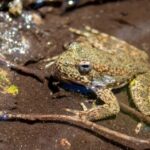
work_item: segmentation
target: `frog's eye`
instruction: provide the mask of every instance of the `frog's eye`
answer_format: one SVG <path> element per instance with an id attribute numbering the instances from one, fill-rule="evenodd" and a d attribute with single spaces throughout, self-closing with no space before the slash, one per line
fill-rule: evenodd
<path id="1" fill-rule="evenodd" d="M 90 72 L 92 68 L 91 64 L 89 64 L 91 63 L 87 61 L 83 61 L 79 63 L 78 68 L 80 73 L 82 74 L 86 74 Z"/>

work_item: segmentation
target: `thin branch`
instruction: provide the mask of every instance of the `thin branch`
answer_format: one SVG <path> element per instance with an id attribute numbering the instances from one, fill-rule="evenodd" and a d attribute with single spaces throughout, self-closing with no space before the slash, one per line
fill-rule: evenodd
<path id="1" fill-rule="evenodd" d="M 7 60 L 6 59 L 4 56 L 0 55 L 0 63 L 1 63 L 7 66 L 7 67 L 17 71 L 19 71 L 26 74 L 30 76 L 36 77 L 39 81 L 44 82 L 45 78 L 44 72 L 43 74 L 41 71 L 35 69 L 31 69 L 27 67 L 20 65 L 14 63 Z"/>
<path id="2" fill-rule="evenodd" d="M 8 113 L 4 111 L 0 111 L 0 117 L 2 121 L 7 120 L 5 121 L 13 120 L 28 121 L 32 122 L 39 121 L 60 122 L 64 122 L 75 125 L 82 128 L 87 129 L 91 131 L 108 139 L 131 148 L 139 148 L 140 145 L 143 148 L 149 148 L 150 146 L 150 140 L 145 140 L 141 139 L 126 135 L 127 134 L 120 133 L 107 128 L 101 125 L 97 125 L 96 123 L 91 122 L 87 120 L 82 120 L 79 118 L 73 116 L 61 115 L 51 114 L 53 115 L 47 114 L 49 115 L 35 114 L 16 114 Z"/>
<path id="3" fill-rule="evenodd" d="M 130 114 L 138 119 L 142 122 L 146 123 L 146 124 L 150 125 L 150 117 L 143 114 L 130 107 L 123 103 L 119 102 L 120 107 L 123 112 Z"/>
<path id="4" fill-rule="evenodd" d="M 39 81 L 44 82 L 45 81 L 45 77 L 44 73 L 41 72 L 41 71 L 34 69 L 30 69 L 30 68 L 15 64 L 11 64 L 10 67 L 11 69 L 19 71 L 26 74 L 30 76 L 32 76 L 38 79 Z"/>

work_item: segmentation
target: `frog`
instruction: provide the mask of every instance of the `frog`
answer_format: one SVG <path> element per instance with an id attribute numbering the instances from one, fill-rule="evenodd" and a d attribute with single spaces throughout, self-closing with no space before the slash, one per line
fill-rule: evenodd
<path id="1" fill-rule="evenodd" d="M 81 30 L 73 28 L 68 29 L 78 36 L 75 40 L 66 46 L 65 45 L 66 50 L 61 54 L 52 58 L 50 62 L 46 66 L 46 68 L 53 67 L 52 76 L 54 76 L 59 80 L 66 82 L 78 84 L 92 90 L 96 96 L 96 99 L 102 101 L 103 105 L 99 105 L 86 109 L 81 110 L 65 109 L 71 112 L 77 117 L 81 119 L 87 120 L 94 121 L 105 119 L 112 116 L 116 116 L 120 111 L 119 102 L 114 93 L 113 90 L 123 88 L 121 87 L 127 86 L 132 100 L 135 105 L 136 109 L 146 116 L 150 116 L 150 69 L 149 58 L 148 54 L 144 51 L 134 46 L 123 40 L 111 35 L 104 33 L 92 28 L 89 26 L 85 26 L 85 28 Z"/>

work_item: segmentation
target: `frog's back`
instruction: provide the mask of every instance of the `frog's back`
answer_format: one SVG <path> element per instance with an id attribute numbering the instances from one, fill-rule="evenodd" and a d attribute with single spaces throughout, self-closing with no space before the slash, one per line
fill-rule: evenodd
<path id="1" fill-rule="evenodd" d="M 100 81 L 104 76 L 110 77 L 114 81 L 116 82 L 112 84 L 114 88 L 117 83 L 117 87 L 124 84 L 126 81 L 126 83 L 134 77 L 139 74 L 146 73 L 149 69 L 148 56 L 144 51 L 140 50 L 124 41 L 118 39 L 112 36 L 103 33 L 99 33 L 97 34 L 91 35 L 91 34 L 87 36 L 80 36 L 75 42 L 71 43 L 69 47 L 67 49 L 59 58 L 56 63 L 55 63 L 59 71 L 61 76 L 65 79 L 80 83 L 84 81 L 85 82 L 81 84 L 89 83 L 96 80 Z M 88 66 L 86 67 L 91 68 L 88 72 L 83 74 L 81 73 L 80 75 L 80 66 L 82 69 L 83 62 L 88 62 L 89 65 L 90 63 L 90 67 Z M 85 80 L 86 77 L 86 82 Z"/>
<path id="2" fill-rule="evenodd" d="M 114 77 L 119 80 L 124 80 L 129 79 L 138 74 L 143 73 L 148 71 L 149 65 L 148 60 L 148 56 L 144 51 L 140 50 L 133 46 L 125 42 L 114 37 L 109 38 L 109 39 L 104 42 L 100 41 L 98 46 L 95 46 L 88 42 L 83 40 L 81 40 L 82 42 L 77 41 L 80 43 L 80 48 L 77 53 L 79 53 L 78 54 L 77 58 L 81 58 L 81 60 L 79 61 L 85 60 L 90 61 L 92 64 L 94 69 L 101 75 L 110 75 Z"/>

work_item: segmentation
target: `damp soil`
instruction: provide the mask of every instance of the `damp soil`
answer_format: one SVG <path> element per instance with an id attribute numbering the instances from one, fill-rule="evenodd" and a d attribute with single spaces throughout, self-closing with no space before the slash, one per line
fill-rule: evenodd
<path id="1" fill-rule="evenodd" d="M 28 31 L 23 33 L 29 38 L 32 45 L 30 50 L 31 56 L 33 51 L 36 60 L 39 53 L 41 58 L 46 58 L 54 56 L 63 52 L 64 50 L 63 45 L 72 41 L 77 37 L 68 31 L 69 26 L 81 29 L 86 25 L 88 25 L 101 31 L 113 35 L 130 43 L 146 51 L 150 56 L 150 12 L 149 14 L 150 4 L 149 0 L 126 0 L 122 1 L 109 2 L 102 4 L 91 4 L 75 9 L 60 16 L 60 8 L 52 8 L 52 10 L 48 7 L 40 8 L 37 12 L 43 15 L 43 24 L 39 27 L 41 32 L 35 33 Z M 128 147 L 119 145 L 102 137 L 100 137 L 84 130 L 68 124 L 37 122 L 39 123 L 15 122 L 8 122 L 0 121 L 0 150 L 65 150 L 69 149 L 74 150 L 99 150 L 114 149 L 116 150 L 129 149 Z M 90 105 L 87 101 L 87 97 L 79 93 L 72 92 L 61 89 L 57 92 L 53 93 L 49 86 L 48 80 L 45 84 L 43 84 L 31 77 L 12 71 L 14 78 L 13 80 L 20 90 L 20 93 L 14 99 L 7 97 L 1 103 L 1 108 L 5 108 L 11 112 L 24 113 L 57 114 L 70 114 L 64 111 L 64 108 L 77 109 L 81 109 L 80 104 L 83 101 L 86 105 Z M 117 116 L 109 119 L 96 122 L 111 129 L 133 136 L 145 139 L 150 138 L 150 130 L 148 127 L 141 130 L 139 134 L 134 133 L 138 121 L 126 114 L 120 112 Z M 122 101 L 128 104 L 129 100 L 126 88 L 116 93 L 119 101 Z M 27 62 L 26 59 L 26 65 L 31 68 L 41 69 L 45 65 L 32 61 L 30 57 Z M 139 149 L 143 149 L 142 148 L 139 144 Z"/>

